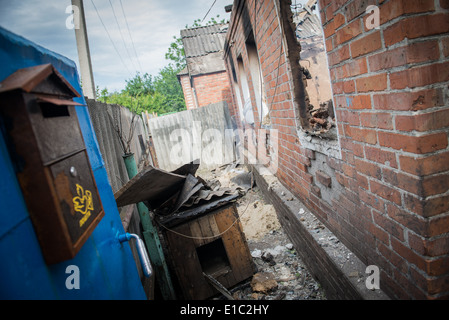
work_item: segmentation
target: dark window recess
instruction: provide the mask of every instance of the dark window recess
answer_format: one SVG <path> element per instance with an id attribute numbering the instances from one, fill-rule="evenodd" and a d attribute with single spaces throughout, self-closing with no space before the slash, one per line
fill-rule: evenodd
<path id="1" fill-rule="evenodd" d="M 265 143 L 266 151 L 266 155 L 268 156 L 272 155 L 271 154 L 270 146 L 271 148 L 270 141 L 270 132 L 268 131 L 266 132 Z"/>
<path id="2" fill-rule="evenodd" d="M 40 103 L 40 107 L 44 118 L 48 118 L 59 117 L 70 116 L 69 109 L 68 111 L 68 106 L 51 104 L 52 103 Z"/>
<path id="3" fill-rule="evenodd" d="M 231 271 L 230 265 L 224 245 L 221 238 L 212 242 L 197 248 L 196 249 L 197 253 L 203 272 L 210 275 L 215 276 Z"/>
<path id="4" fill-rule="evenodd" d="M 234 82 L 238 83 L 238 80 L 235 68 L 234 62 L 232 57 L 232 53 L 230 53 L 228 60 L 231 67 L 231 70 Z"/>

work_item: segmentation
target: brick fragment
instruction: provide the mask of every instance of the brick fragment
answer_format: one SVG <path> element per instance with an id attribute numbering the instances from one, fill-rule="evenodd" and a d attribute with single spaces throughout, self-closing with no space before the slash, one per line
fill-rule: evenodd
<path id="1" fill-rule="evenodd" d="M 320 170 L 316 172 L 316 177 L 318 182 L 319 182 L 325 186 L 329 188 L 331 187 L 332 181 L 331 177 L 322 171 L 321 172 Z"/>

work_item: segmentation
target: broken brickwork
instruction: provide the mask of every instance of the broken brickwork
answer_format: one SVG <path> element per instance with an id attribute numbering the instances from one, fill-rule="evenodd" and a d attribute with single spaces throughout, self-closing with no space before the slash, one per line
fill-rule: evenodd
<path id="1" fill-rule="evenodd" d="M 378 265 L 381 271 L 381 288 L 393 298 L 406 299 L 440 299 L 449 297 L 449 151 L 448 145 L 449 120 L 449 6 L 446 0 L 403 1 L 399 0 L 318 0 L 332 86 L 335 135 L 321 136 L 312 129 L 331 128 L 324 115 L 311 117 L 306 84 L 300 63 L 301 43 L 295 36 L 290 1 L 268 0 L 235 0 L 225 45 L 225 60 L 230 80 L 234 79 L 232 90 L 234 105 L 229 109 L 241 128 L 276 130 L 278 138 L 274 146 L 278 154 L 277 178 L 296 196 L 352 251 L 367 265 Z M 262 123 L 257 98 L 247 50 L 248 36 L 253 38 L 258 53 L 264 97 L 269 110 L 269 123 Z M 243 121 L 240 109 L 245 107 L 245 87 L 247 87 L 254 117 L 254 124 Z M 367 28 L 366 20 L 373 16 L 366 10 L 369 5 L 378 7 L 380 25 L 376 28 Z M 257 144 L 267 143 L 265 139 L 246 137 L 248 149 L 254 153 Z"/>

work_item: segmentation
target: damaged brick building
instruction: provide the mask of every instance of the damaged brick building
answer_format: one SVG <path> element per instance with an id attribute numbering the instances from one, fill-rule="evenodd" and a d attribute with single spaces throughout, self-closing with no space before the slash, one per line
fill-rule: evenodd
<path id="1" fill-rule="evenodd" d="M 232 92 L 231 114 L 240 128 L 277 132 L 277 139 L 272 146 L 278 157 L 276 177 L 320 219 L 363 263 L 380 267 L 380 286 L 391 298 L 408 299 L 449 299 L 449 151 L 448 144 L 449 122 L 449 2 L 445 0 L 404 1 L 400 0 L 319 0 L 317 5 L 322 26 L 333 100 L 321 105 L 322 115 L 317 117 L 334 123 L 319 127 L 313 119 L 319 106 L 311 106 L 308 92 L 313 90 L 307 81 L 307 65 L 302 62 L 305 45 L 297 35 L 290 0 L 235 0 L 225 44 L 224 57 Z M 257 145 L 264 145 L 270 140 L 261 138 L 245 138 L 245 146 L 253 153 Z M 300 223 L 281 219 L 284 225 Z M 379 17 L 379 25 L 374 24 Z"/>
<path id="2" fill-rule="evenodd" d="M 181 34 L 186 60 L 186 67 L 178 74 L 178 78 L 183 90 L 187 110 L 203 107 L 210 104 L 225 101 L 229 104 L 233 102 L 230 93 L 230 87 L 224 63 L 221 58 L 227 29 L 227 24 L 216 24 L 207 26 L 192 28 L 181 30 Z"/>

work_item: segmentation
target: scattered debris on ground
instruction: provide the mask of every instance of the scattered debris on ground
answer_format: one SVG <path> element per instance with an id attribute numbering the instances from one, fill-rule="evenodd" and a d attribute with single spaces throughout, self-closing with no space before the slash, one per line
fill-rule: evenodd
<path id="1" fill-rule="evenodd" d="M 271 204 L 266 203 L 260 191 L 251 178 L 251 174 L 243 167 L 234 164 L 210 171 L 200 170 L 196 173 L 211 185 L 232 188 L 237 186 L 250 187 L 245 195 L 236 200 L 238 210 L 243 228 L 253 260 L 257 270 L 253 277 L 229 290 L 235 300 L 321 300 L 326 299 L 324 292 L 319 283 L 315 281 L 298 255 L 278 221 L 275 209 Z M 226 299 L 223 297 L 216 297 L 216 299 Z"/>

